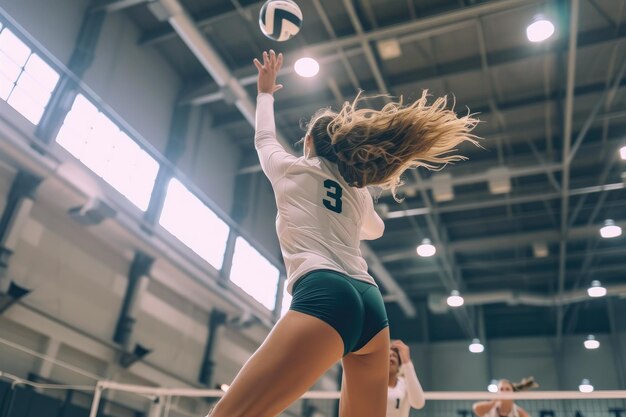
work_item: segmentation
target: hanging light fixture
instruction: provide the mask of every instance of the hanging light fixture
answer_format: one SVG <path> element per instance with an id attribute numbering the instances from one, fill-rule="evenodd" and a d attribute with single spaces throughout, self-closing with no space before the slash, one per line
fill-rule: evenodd
<path id="1" fill-rule="evenodd" d="M 431 243 L 430 239 L 426 238 L 425 238 L 417 248 L 416 250 L 418 255 L 422 257 L 428 257 L 433 256 L 436 252 L 436 247 Z"/>
<path id="2" fill-rule="evenodd" d="M 482 344 L 478 338 L 474 338 L 469 346 L 469 351 L 472 353 L 482 353 L 485 349 L 483 344 Z"/>
<path id="3" fill-rule="evenodd" d="M 536 14 L 528 26 L 526 30 L 526 34 L 529 41 L 536 43 L 544 41 L 551 37 L 555 31 L 555 26 L 545 15 L 541 14 Z"/>
<path id="4" fill-rule="evenodd" d="M 452 290 L 449 297 L 446 299 L 448 306 L 456 308 L 462 306 L 464 303 L 464 299 L 457 290 Z"/>
<path id="5" fill-rule="evenodd" d="M 589 296 L 594 298 L 601 297 L 605 296 L 607 294 L 607 290 L 601 285 L 600 281 L 596 280 L 593 280 L 590 287 L 589 287 L 587 291 Z"/>
<path id="6" fill-rule="evenodd" d="M 590 393 L 594 391 L 594 388 L 590 381 L 588 379 L 583 379 L 581 382 L 580 386 L 579 384 L 579 391 L 583 393 Z"/>
<path id="7" fill-rule="evenodd" d="M 620 226 L 616 225 L 612 219 L 606 219 L 603 226 L 600 230 L 600 234 L 602 238 L 613 238 L 621 236 L 622 230 Z"/>
<path id="8" fill-rule="evenodd" d="M 585 348 L 590 350 L 597 349 L 600 347 L 600 342 L 596 339 L 594 335 L 588 335 L 587 339 L 584 342 L 584 346 Z"/>

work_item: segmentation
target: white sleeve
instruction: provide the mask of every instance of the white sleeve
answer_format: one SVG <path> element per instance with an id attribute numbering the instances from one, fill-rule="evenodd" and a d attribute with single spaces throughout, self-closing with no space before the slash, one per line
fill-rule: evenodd
<path id="1" fill-rule="evenodd" d="M 383 221 L 375 210 L 374 207 L 372 198 L 368 191 L 365 189 L 364 195 L 365 203 L 365 211 L 364 211 L 362 224 L 359 236 L 361 240 L 374 240 L 380 238 L 384 232 L 385 226 Z"/>
<path id="2" fill-rule="evenodd" d="M 413 363 L 409 361 L 409 363 L 402 364 L 401 369 L 403 371 L 406 385 L 407 389 L 407 395 L 409 400 L 409 404 L 414 408 L 419 409 L 424 408 L 425 402 L 424 392 L 416 374 Z"/>
<path id="3" fill-rule="evenodd" d="M 254 143 L 259 157 L 261 168 L 265 174 L 272 183 L 276 180 L 283 176 L 286 170 L 297 158 L 286 151 L 281 144 L 277 140 L 273 105 L 274 99 L 271 94 L 262 93 L 257 96 L 256 121 L 256 125 Z"/>

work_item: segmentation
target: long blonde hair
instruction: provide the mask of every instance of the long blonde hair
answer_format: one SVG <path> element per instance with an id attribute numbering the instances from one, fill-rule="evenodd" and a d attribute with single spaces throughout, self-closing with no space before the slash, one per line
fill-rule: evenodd
<path id="1" fill-rule="evenodd" d="M 346 182 L 352 186 L 361 188 L 370 185 L 376 185 L 391 190 L 396 199 L 396 189 L 402 184 L 401 176 L 407 169 L 421 166 L 433 170 L 439 170 L 449 163 L 467 159 L 460 155 L 450 153 L 456 151 L 456 147 L 466 141 L 478 146 L 478 137 L 470 133 L 480 121 L 470 114 L 460 117 L 454 112 L 454 106 L 447 110 L 447 96 L 437 98 L 432 104 L 428 105 L 428 91 L 424 90 L 420 99 L 408 105 L 404 105 L 402 98 L 397 102 L 392 102 L 386 105 L 380 110 L 358 109 L 357 104 L 364 98 L 360 93 L 353 102 L 346 102 L 338 113 L 328 109 L 322 109 L 313 116 L 307 126 L 307 134 L 312 136 L 317 155 L 337 164 L 340 173 Z"/>

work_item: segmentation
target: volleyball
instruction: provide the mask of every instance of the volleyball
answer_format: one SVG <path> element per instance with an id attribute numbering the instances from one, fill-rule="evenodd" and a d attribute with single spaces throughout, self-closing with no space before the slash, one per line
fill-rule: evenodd
<path id="1" fill-rule="evenodd" d="M 281 42 L 287 41 L 296 35 L 300 30 L 303 17 L 302 13 L 298 5 L 293 0 L 268 0 L 262 7 L 260 13 L 259 22 L 262 33 L 269 38 L 276 41 Z"/>

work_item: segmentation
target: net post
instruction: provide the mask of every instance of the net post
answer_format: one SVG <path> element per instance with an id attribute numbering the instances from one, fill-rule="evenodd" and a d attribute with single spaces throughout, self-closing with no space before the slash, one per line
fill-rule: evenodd
<path id="1" fill-rule="evenodd" d="M 97 414 L 101 397 L 101 396 L 103 389 L 103 384 L 99 381 L 98 381 L 95 388 L 90 412 L 89 417 L 97 417 Z"/>

